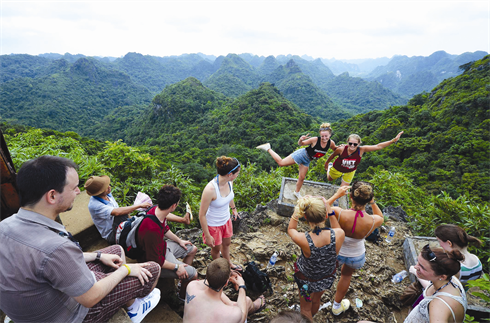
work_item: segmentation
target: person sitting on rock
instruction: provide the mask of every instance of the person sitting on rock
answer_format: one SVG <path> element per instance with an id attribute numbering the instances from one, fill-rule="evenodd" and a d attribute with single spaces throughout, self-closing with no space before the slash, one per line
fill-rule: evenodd
<path id="1" fill-rule="evenodd" d="M 293 241 L 301 248 L 301 254 L 296 263 L 294 276 L 300 292 L 300 301 L 301 313 L 313 321 L 313 317 L 319 310 L 321 297 L 326 289 L 331 287 L 336 277 L 337 261 L 337 256 L 344 241 L 345 234 L 341 228 L 329 203 L 331 203 L 340 196 L 345 193 L 348 187 L 343 187 L 328 201 L 321 197 L 317 197 L 305 196 L 298 201 L 293 214 L 289 222 L 288 233 Z M 304 216 L 312 231 L 303 233 L 297 232 L 298 219 Z M 332 228 L 325 227 L 325 222 L 328 214 Z"/>
<path id="2" fill-rule="evenodd" d="M 179 298 L 183 301 L 185 296 L 185 291 L 188 283 L 193 280 L 197 279 L 197 272 L 195 268 L 191 266 L 197 249 L 190 241 L 183 240 L 170 231 L 167 221 L 168 215 L 176 209 L 179 203 L 181 196 L 181 191 L 176 187 L 169 185 L 165 185 L 159 191 L 157 197 L 157 205 L 149 210 L 146 214 L 157 218 L 156 220 L 149 217 L 143 219 L 138 229 L 136 241 L 138 248 L 142 250 L 142 256 L 137 260 L 142 262 L 149 261 L 153 261 L 159 264 L 162 268 L 160 278 L 172 278 L 181 280 L 181 286 L 179 294 Z M 183 258 L 182 262 L 176 258 Z"/>
<path id="3" fill-rule="evenodd" d="M 24 163 L 17 174 L 17 183 L 21 206 L 18 213 L 0 222 L 0 291 L 1 309 L 15 322 L 107 322 L 121 308 L 126 306 L 132 322 L 139 323 L 160 301 L 160 292 L 156 287 L 161 268 L 154 262 L 126 264 L 123 249 L 116 244 L 94 252 L 83 252 L 79 244 L 61 223 L 57 223 L 56 219 L 60 213 L 72 209 L 74 200 L 80 192 L 77 165 L 71 160 L 53 156 L 42 156 Z"/>
<path id="4" fill-rule="evenodd" d="M 147 202 L 124 207 L 120 207 L 114 198 L 111 193 L 110 178 L 105 175 L 101 176 L 92 176 L 88 178 L 84 186 L 88 195 L 91 196 L 88 206 L 92 219 L 101 236 L 110 244 L 115 244 L 115 237 L 118 225 L 128 219 L 128 215 L 139 208 L 146 209 L 153 205 L 149 202 Z M 180 217 L 169 213 L 167 220 L 173 222 L 190 224 L 190 220 L 189 213 L 186 213 L 184 217 Z"/>
<path id="5" fill-rule="evenodd" d="M 92 176 L 88 178 L 84 186 L 87 193 L 91 197 L 88 206 L 90 214 L 95 225 L 102 237 L 104 239 L 110 244 L 115 244 L 115 236 L 118 225 L 128 219 L 128 215 L 139 208 L 147 208 L 151 206 L 150 202 L 124 207 L 120 207 L 114 198 L 111 193 L 110 178 L 105 175 L 100 176 Z"/>
<path id="6" fill-rule="evenodd" d="M 245 283 L 240 274 L 235 271 L 231 271 L 229 261 L 223 258 L 214 259 L 207 267 L 205 281 L 192 281 L 187 287 L 183 321 L 185 323 L 199 322 L 228 323 L 241 323 L 246 322 L 248 315 L 259 312 L 264 309 L 266 305 L 264 296 L 262 295 L 253 302 L 250 298 L 246 296 L 246 288 Z M 234 288 L 238 291 L 238 298 L 236 302 L 231 301 L 223 292 L 224 288 L 229 282 L 233 283 Z"/>
<path id="7" fill-rule="evenodd" d="M 352 186 L 350 194 L 350 199 L 352 208 L 347 210 L 336 207 L 332 208 L 338 221 L 346 236 L 337 258 L 339 262 L 342 266 L 340 279 L 338 283 L 332 310 L 334 315 L 339 315 L 345 311 L 350 307 L 350 301 L 342 298 L 346 295 L 354 271 L 363 267 L 366 260 L 365 255 L 365 238 L 370 235 L 373 231 L 383 223 L 384 219 L 383 214 L 375 202 L 373 188 L 371 183 L 361 181 L 357 181 Z M 347 194 L 347 190 L 339 191 L 334 195 L 337 199 Z M 365 208 L 368 203 L 372 206 L 373 215 L 366 213 Z M 329 198 L 329 203 L 335 201 Z"/>

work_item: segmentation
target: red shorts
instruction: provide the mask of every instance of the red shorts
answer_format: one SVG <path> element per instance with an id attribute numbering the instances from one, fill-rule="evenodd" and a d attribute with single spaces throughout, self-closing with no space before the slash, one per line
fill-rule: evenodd
<path id="1" fill-rule="evenodd" d="M 223 226 L 215 227 L 208 226 L 208 228 L 210 235 L 214 238 L 215 242 L 215 246 L 218 246 L 222 244 L 222 239 L 225 238 L 231 238 L 233 235 L 233 227 L 231 219 L 231 217 Z M 203 232 L 203 242 L 206 243 L 205 237 Z"/>

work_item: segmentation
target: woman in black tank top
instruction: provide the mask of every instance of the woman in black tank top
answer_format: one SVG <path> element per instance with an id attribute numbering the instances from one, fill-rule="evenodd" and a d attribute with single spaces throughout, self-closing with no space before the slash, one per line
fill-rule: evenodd
<path id="1" fill-rule="evenodd" d="M 329 123 L 323 123 L 320 127 L 319 131 L 320 135 L 319 137 L 310 137 L 309 134 L 301 136 L 298 141 L 298 146 L 307 146 L 309 147 L 297 150 L 285 158 L 283 159 L 275 152 L 271 148 L 270 143 L 268 143 L 255 147 L 268 152 L 280 167 L 293 165 L 296 163 L 299 167 L 299 174 L 294 195 L 297 199 L 301 198 L 300 191 L 309 168 L 310 161 L 323 157 L 327 153 L 329 149 L 336 150 L 337 148 L 334 141 L 330 139 L 332 134 L 332 130 Z"/>

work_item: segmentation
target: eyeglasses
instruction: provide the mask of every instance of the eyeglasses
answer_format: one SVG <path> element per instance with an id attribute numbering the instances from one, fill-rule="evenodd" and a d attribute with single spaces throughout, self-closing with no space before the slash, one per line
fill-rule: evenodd
<path id="1" fill-rule="evenodd" d="M 433 262 L 437 260 L 437 258 L 433 251 L 430 249 L 429 244 L 426 244 L 423 248 L 422 250 L 426 252 L 427 252 L 427 256 L 430 258 L 428 260 L 431 262 Z"/>
<path id="2" fill-rule="evenodd" d="M 239 162 L 236 158 L 233 159 L 237 161 L 237 165 L 227 174 L 229 174 L 236 170 L 237 168 L 241 166 Z"/>
<path id="3" fill-rule="evenodd" d="M 204 283 L 204 285 L 208 287 L 214 291 L 219 292 L 224 288 L 226 284 L 221 287 L 222 288 L 216 289 L 212 287 L 208 284 L 206 283 L 207 279 L 205 279 L 203 283 Z"/>
<path id="4" fill-rule="evenodd" d="M 349 147 L 350 146 L 354 146 L 354 147 L 358 146 L 358 143 L 356 143 L 348 142 Z"/>

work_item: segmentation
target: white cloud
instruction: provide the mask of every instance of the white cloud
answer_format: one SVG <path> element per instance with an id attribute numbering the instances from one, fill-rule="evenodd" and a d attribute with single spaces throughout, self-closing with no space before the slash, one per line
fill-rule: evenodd
<path id="1" fill-rule="evenodd" d="M 36 54 L 50 52 L 106 56 L 121 56 L 131 52 L 161 56 L 200 52 L 217 55 L 246 52 L 261 55 L 297 54 L 328 58 L 361 58 L 400 55 L 429 55 L 436 50 L 444 50 L 452 54 L 459 54 L 468 51 L 482 50 L 489 51 L 489 1 L 424 1 L 84 1 L 2 1 L 1 24 L 1 54 L 20 53 Z"/>

